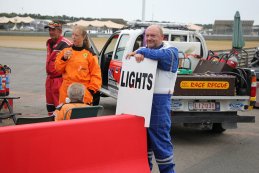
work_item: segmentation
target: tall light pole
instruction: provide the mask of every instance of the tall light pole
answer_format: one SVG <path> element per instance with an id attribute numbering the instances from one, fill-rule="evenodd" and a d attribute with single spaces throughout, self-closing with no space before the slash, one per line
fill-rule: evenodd
<path id="1" fill-rule="evenodd" d="M 146 21 L 145 20 L 145 0 L 142 0 L 142 22 Z"/>

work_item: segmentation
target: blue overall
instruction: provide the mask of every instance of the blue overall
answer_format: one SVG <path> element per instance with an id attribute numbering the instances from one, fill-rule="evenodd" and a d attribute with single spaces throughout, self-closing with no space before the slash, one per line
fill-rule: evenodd
<path id="1" fill-rule="evenodd" d="M 160 173 L 174 173 L 174 167 L 175 165 L 173 161 L 173 146 L 171 142 L 170 129 L 171 131 L 171 94 L 163 94 L 155 93 L 153 96 L 151 115 L 150 126 L 147 130 L 148 142 L 148 158 L 151 171 L 152 169 L 152 158 L 153 152 L 160 171 Z M 158 62 L 158 68 L 165 71 L 170 71 L 173 73 L 177 73 L 178 61 L 178 49 L 171 47 L 165 48 L 163 44 L 159 48 L 155 49 L 143 48 L 140 49 L 135 52 L 144 55 L 144 57 L 159 61 Z"/>

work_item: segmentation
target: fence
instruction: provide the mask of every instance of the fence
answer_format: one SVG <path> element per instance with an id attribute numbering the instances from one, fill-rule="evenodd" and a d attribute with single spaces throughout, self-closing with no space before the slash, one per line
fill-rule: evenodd
<path id="1" fill-rule="evenodd" d="M 255 47 L 251 48 L 245 48 L 241 51 L 242 53 L 240 54 L 240 58 L 238 60 L 238 66 L 242 68 L 250 67 L 248 66 L 250 65 L 252 58 L 253 60 L 254 55 L 257 50 L 257 48 Z M 229 50 L 217 50 L 213 52 L 216 53 L 219 55 L 229 53 L 231 52 L 231 49 L 227 49 Z"/>

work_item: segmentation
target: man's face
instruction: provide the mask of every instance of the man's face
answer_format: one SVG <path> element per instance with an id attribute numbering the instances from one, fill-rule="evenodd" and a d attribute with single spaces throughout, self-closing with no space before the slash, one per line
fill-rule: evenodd
<path id="1" fill-rule="evenodd" d="M 55 41 L 59 39 L 57 38 L 59 38 L 61 34 L 61 30 L 56 28 L 49 28 L 49 34 L 52 40 Z"/>
<path id="2" fill-rule="evenodd" d="M 149 48 L 155 48 L 159 47 L 162 43 L 163 39 L 163 36 L 160 31 L 159 28 L 158 28 L 155 26 L 151 26 L 147 28 L 145 33 L 145 37 L 148 49 Z"/>

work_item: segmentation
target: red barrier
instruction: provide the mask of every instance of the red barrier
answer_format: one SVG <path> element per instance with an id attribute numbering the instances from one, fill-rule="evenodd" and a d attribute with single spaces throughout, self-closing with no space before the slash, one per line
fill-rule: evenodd
<path id="1" fill-rule="evenodd" d="M 3 127 L 0 128 L 0 158 L 1 172 L 16 173 L 36 173 L 65 173 L 125 173 L 143 173 L 150 172 L 147 159 L 146 130 L 144 127 L 144 118 L 130 115 L 117 115 L 110 116 L 71 120 L 59 122 L 51 122 Z"/>

